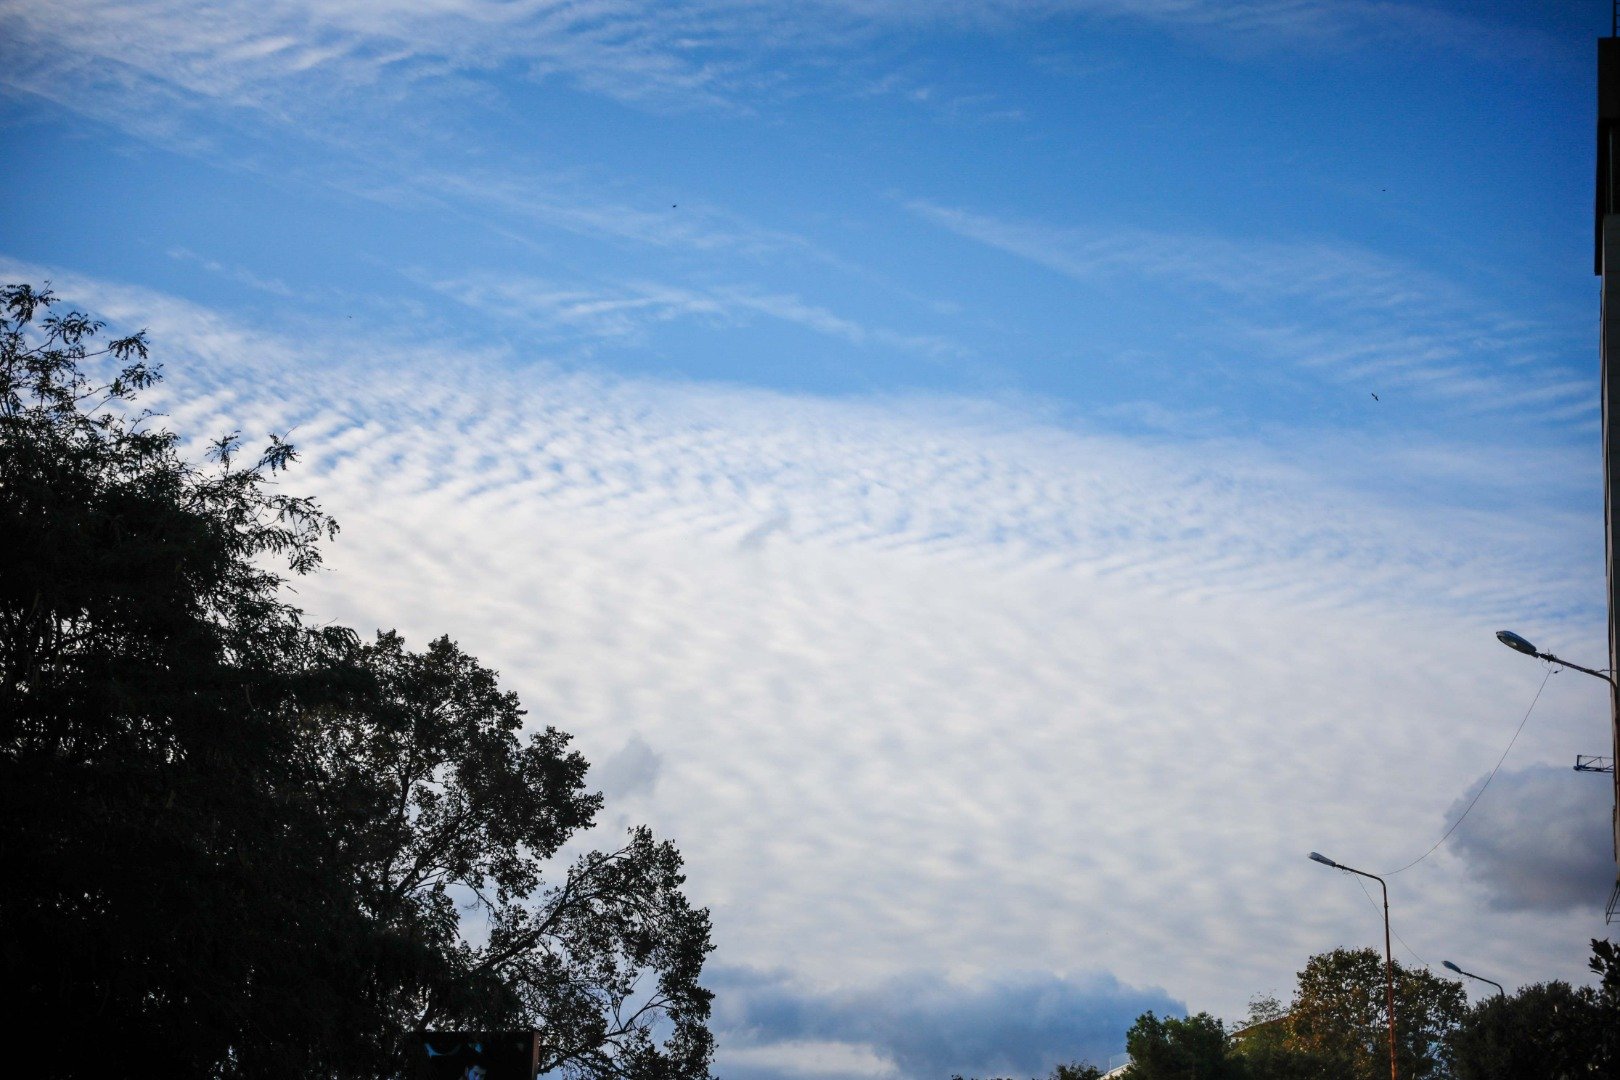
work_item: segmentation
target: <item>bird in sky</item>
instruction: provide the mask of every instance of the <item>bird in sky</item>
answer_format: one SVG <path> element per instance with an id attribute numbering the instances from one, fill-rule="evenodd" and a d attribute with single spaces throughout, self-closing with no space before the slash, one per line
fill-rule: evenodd
<path id="1" fill-rule="evenodd" d="M 1371 393 L 1373 400 L 1378 401 L 1380 400 L 1376 393 Z"/>

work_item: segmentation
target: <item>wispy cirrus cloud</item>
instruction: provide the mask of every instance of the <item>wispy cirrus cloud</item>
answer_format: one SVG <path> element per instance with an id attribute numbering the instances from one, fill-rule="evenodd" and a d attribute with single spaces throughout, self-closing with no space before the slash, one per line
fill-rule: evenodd
<path id="1" fill-rule="evenodd" d="M 771 40 L 770 23 L 744 4 L 673 4 L 529 2 L 509 5 L 488 0 L 456 0 L 430 5 L 383 2 L 348 4 L 275 0 L 246 9 L 176 0 L 142 0 L 124 5 L 86 0 L 63 5 L 50 17 L 15 2 L 0 8 L 20 60 L 29 56 L 23 46 L 75 42 L 75 52 L 37 54 L 6 77 L 10 86 L 35 92 L 46 86 L 92 88 L 100 78 L 167 86 L 202 99 L 280 113 L 303 79 L 303 92 L 339 86 L 386 92 L 387 83 L 473 76 L 516 60 L 538 72 L 563 71 L 601 91 L 621 96 L 673 95 L 704 100 L 718 73 L 699 60 L 705 41 L 750 33 Z"/>
<path id="2" fill-rule="evenodd" d="M 294 298 L 297 294 L 284 282 L 278 279 L 261 277 L 244 267 L 224 264 L 216 260 L 205 257 L 184 248 L 172 248 L 168 253 L 170 258 L 195 265 L 210 273 L 233 281 L 252 289 L 286 299 Z"/>
<path id="3" fill-rule="evenodd" d="M 676 214 L 653 185 L 569 160 L 539 168 L 511 164 L 509 145 L 493 165 L 467 132 L 485 122 L 504 132 L 512 122 L 499 93 L 482 82 L 493 71 L 618 71 L 625 81 L 643 80 L 642 97 L 674 97 L 677 84 L 695 92 L 699 77 L 665 78 L 711 35 L 766 49 L 776 35 L 765 12 L 752 16 L 760 24 L 710 32 L 691 28 L 675 8 L 645 10 L 632 3 L 491 3 L 480 0 L 429 5 L 331 5 L 283 0 L 249 8 L 174 0 L 142 0 L 134 4 L 70 3 L 52 14 L 0 1 L 0 90 L 43 98 L 163 145 L 287 182 L 311 184 L 389 206 L 448 216 L 531 243 L 535 226 L 603 241 L 669 250 L 828 261 L 832 258 L 801 235 L 760 225 L 713 205 L 689 202 Z M 642 54 L 669 52 L 657 63 Z"/>
<path id="4" fill-rule="evenodd" d="M 433 288 L 467 306 L 488 313 L 516 317 L 540 329 L 560 334 L 598 339 L 643 336 L 651 324 L 680 319 L 724 320 L 732 315 L 719 299 L 691 290 L 653 284 L 634 285 L 613 291 L 561 286 L 552 282 L 486 276 L 430 283 Z"/>
<path id="5" fill-rule="evenodd" d="M 493 211 L 505 218 L 520 223 L 535 223 L 577 234 L 624 241 L 653 247 L 703 251 L 725 251 L 752 257 L 795 255 L 827 259 L 809 240 L 794 233 L 766 228 L 709 205 L 670 206 L 643 189 L 633 194 L 621 189 L 617 194 L 586 190 L 588 186 L 575 178 L 523 176 L 474 170 L 449 173 L 431 171 L 410 174 L 407 194 L 444 200 L 451 205 L 470 205 Z M 387 198 L 387 191 L 375 193 Z"/>
<path id="6" fill-rule="evenodd" d="M 1408 307 L 1420 300 L 1456 302 L 1459 291 L 1447 283 L 1374 254 L 1337 242 L 1274 242 L 1172 233 L 1125 226 L 1070 230 L 1041 223 L 1000 219 L 916 198 L 905 203 L 905 209 L 948 230 L 1074 278 L 1095 281 L 1121 275 L 1173 278 L 1247 300 L 1315 298 L 1331 304 L 1349 302 L 1359 306 Z"/>
<path id="7" fill-rule="evenodd" d="M 642 246 L 664 253 L 812 263 L 842 276 L 860 276 L 895 296 L 904 290 L 867 267 L 796 230 L 750 220 L 719 205 L 687 204 L 667 213 L 663 192 L 594 167 L 570 174 L 570 162 L 486 164 L 466 119 L 476 113 L 508 131 L 511 81 L 564 79 L 592 93 L 657 108 L 766 108 L 773 86 L 791 98 L 808 92 L 797 78 L 824 79 L 872 42 L 923 27 L 991 35 L 1052 20 L 1101 18 L 1216 30 L 1252 41 L 1298 26 L 1351 24 L 1372 17 L 1359 3 L 1166 3 L 1118 0 L 950 5 L 816 3 L 787 10 L 752 0 L 695 0 L 679 3 L 452 0 L 425 6 L 381 0 L 353 5 L 291 0 L 241 7 L 176 0 L 76 0 L 50 9 L 0 0 L 0 88 L 51 100 L 165 143 L 277 177 L 447 217 L 530 245 L 552 230 L 611 245 Z M 1126 250 L 1149 236 L 1121 236 L 1083 251 L 1032 248 L 1006 222 L 993 242 L 1067 272 L 1208 275 L 1212 265 L 1230 261 L 1271 287 L 1286 288 L 1287 271 L 1248 250 L 1209 250 L 1201 261 L 1162 245 L 1152 268 Z M 787 320 L 939 357 L 958 350 L 941 335 L 835 325 L 827 303 L 797 300 L 788 289 L 731 298 L 732 309 L 774 307 Z M 987 116 L 1017 112 L 954 87 L 906 82 L 882 60 L 852 69 L 838 96 L 885 87 Z M 1394 338 L 1384 335 L 1340 367 L 1369 374 L 1385 364 L 1390 378 L 1457 391 L 1464 382 L 1429 377 L 1394 356 L 1444 348 L 1439 339 Z M 1260 344 L 1345 358 L 1285 326 L 1255 329 Z M 961 231 L 985 233 L 990 221 L 919 203 L 916 209 Z M 1334 276 L 1320 271 L 1304 278 L 1331 298 Z M 381 145 L 379 131 L 411 130 L 417 137 Z M 1360 266 L 1357 289 L 1372 287 L 1372 267 Z M 1402 285 L 1387 273 L 1375 286 L 1397 292 Z"/>
<path id="8" fill-rule="evenodd" d="M 1290 362 L 1334 381 L 1366 383 L 1385 391 L 1401 389 L 1468 408 L 1515 411 L 1549 421 L 1596 419 L 1589 378 L 1560 362 L 1567 333 L 1505 314 L 1447 278 L 1345 242 L 1255 240 L 1117 226 L 1065 228 L 998 218 L 914 198 L 903 205 L 910 212 L 956 234 L 1095 288 L 1131 279 L 1169 282 L 1186 290 L 1186 312 L 1226 338 L 1229 345 Z"/>
<path id="9" fill-rule="evenodd" d="M 1074 17 L 1143 24 L 1266 48 L 1307 42 L 1332 49 L 1417 35 L 1453 40 L 1490 33 L 1476 23 L 1431 5 L 1350 0 L 1247 0 L 1237 3 L 1196 0 L 1006 0 L 985 4 L 920 4 L 904 0 L 809 3 L 786 8 L 757 0 L 596 0 L 592 2 L 448 0 L 429 5 L 383 0 L 340 4 L 322 0 L 270 0 L 249 6 L 207 4 L 196 0 L 74 0 L 44 8 L 10 0 L 0 6 L 6 86 L 91 111 L 114 108 L 114 98 L 191 97 L 288 116 L 337 89 L 396 96 L 401 87 L 454 80 L 475 84 L 491 71 L 517 65 L 532 77 L 560 76 L 593 93 L 656 106 L 744 109 L 761 90 L 784 82 L 784 63 L 806 76 L 825 80 L 826 60 L 854 44 L 928 27 L 990 32 Z M 126 106 L 121 115 L 133 122 L 139 114 Z"/>
<path id="10" fill-rule="evenodd" d="M 527 278 L 485 274 L 454 280 L 429 281 L 431 287 L 478 311 L 520 319 L 532 327 L 566 338 L 603 339 L 642 339 L 655 325 L 676 320 L 695 320 L 734 326 L 761 317 L 786 323 L 857 346 L 876 345 L 941 357 L 959 356 L 963 350 L 943 337 L 868 326 L 793 295 L 734 285 L 699 288 L 635 281 L 611 288 L 583 288 Z"/>

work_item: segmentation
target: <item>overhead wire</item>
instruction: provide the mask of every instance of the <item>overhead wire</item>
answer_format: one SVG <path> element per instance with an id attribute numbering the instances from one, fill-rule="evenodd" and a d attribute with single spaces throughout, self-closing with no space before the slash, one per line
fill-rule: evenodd
<path id="1" fill-rule="evenodd" d="M 1464 810 L 1440 838 L 1424 853 L 1400 868 L 1386 873 L 1380 876 L 1389 877 L 1401 873 L 1419 864 L 1441 846 L 1457 829 L 1475 806 L 1498 772 L 1526 724 L 1549 680 L 1559 669 L 1549 664 L 1542 682 L 1509 742 L 1484 782 L 1475 793 Z"/>
<path id="2" fill-rule="evenodd" d="M 1391 925 L 1390 930 L 1392 935 L 1414 959 L 1422 966 L 1427 969 L 1430 965 L 1410 947 Z M 1348 875 L 1354 877 L 1357 883 L 1370 903 L 1376 911 L 1381 910 L 1377 901 L 1372 897 L 1363 880 L 1358 876 L 1348 871 L 1343 871 Z"/>

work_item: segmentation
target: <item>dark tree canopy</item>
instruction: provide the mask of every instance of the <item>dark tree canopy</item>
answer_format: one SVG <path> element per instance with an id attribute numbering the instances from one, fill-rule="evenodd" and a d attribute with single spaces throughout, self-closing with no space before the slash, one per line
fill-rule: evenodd
<path id="1" fill-rule="evenodd" d="M 1562 981 L 1524 987 L 1510 997 L 1492 995 L 1480 1002 L 1468 1013 L 1450 1039 L 1453 1061 L 1453 1075 L 1460 1080 L 1556 1080 L 1592 1075 L 1593 1051 L 1602 1044 L 1603 1030 L 1595 993 L 1588 988 L 1574 988 Z"/>
<path id="2" fill-rule="evenodd" d="M 1603 1036 L 1599 1049 L 1600 1059 L 1612 1073 L 1620 1073 L 1620 949 L 1612 941 L 1592 939 L 1591 946 L 1593 954 L 1589 962 L 1590 969 L 1599 976 L 1598 1002 L 1603 1029 Z"/>
<path id="3" fill-rule="evenodd" d="M 689 907 L 681 893 L 680 855 L 638 828 L 618 851 L 582 854 L 552 885 L 542 879 L 543 861 L 590 821 L 602 800 L 584 789 L 586 761 L 566 748 L 568 737 L 550 726 L 520 742 L 523 713 L 514 694 L 500 691 L 495 676 L 443 637 L 414 655 L 394 633 L 385 633 L 350 654 L 348 667 L 367 675 L 358 694 L 324 703 L 301 717 L 319 754 L 315 796 L 332 849 L 328 858 L 371 921 L 408 949 L 396 971 L 371 990 L 383 1031 L 454 1027 L 494 1029 L 542 1019 L 543 1068 L 569 1068 L 585 1076 L 702 1075 L 708 1061 L 707 994 L 696 982 L 708 949 L 708 914 Z M 461 941 L 460 914 L 471 906 L 489 932 L 476 948 Z M 662 1050 L 653 1041 L 655 1019 L 669 1031 Z"/>
<path id="4" fill-rule="evenodd" d="M 1578 1077 L 1611 1077 L 1620 1074 L 1620 969 L 1612 942 L 1594 940 L 1591 968 L 1602 977 L 1597 987 L 1574 987 L 1560 981 L 1525 986 L 1511 995 L 1492 995 L 1477 1003 L 1463 1018 L 1450 1037 L 1453 1075 L 1458 1080 L 1573 1080 Z"/>
<path id="5" fill-rule="evenodd" d="M 1126 1047 L 1132 1061 L 1126 1074 L 1129 1080 L 1236 1080 L 1243 1075 L 1229 1048 L 1228 1035 L 1221 1021 L 1204 1012 L 1184 1018 L 1158 1017 L 1150 1011 L 1141 1015 L 1126 1034 Z"/>
<path id="6" fill-rule="evenodd" d="M 585 790 L 586 763 L 553 727 L 523 735 L 523 711 L 490 671 L 442 638 L 415 654 L 393 633 L 366 644 L 345 628 L 311 628 L 285 600 L 277 560 L 293 575 L 312 571 L 337 527 L 313 502 L 281 493 L 274 482 L 295 456 L 278 438 L 244 465 L 235 435 L 217 441 L 205 465 L 185 460 L 176 437 L 130 403 L 158 378 L 141 334 L 94 348 L 100 325 L 77 313 L 55 315 L 50 294 L 17 285 L 0 290 L 0 752 L 0 963 L 13 992 L 12 1023 L 44 1045 L 80 1047 L 88 1029 L 118 1060 L 68 1056 L 51 1075 L 116 1074 L 153 1062 L 173 1076 L 385 1076 L 399 1071 L 404 1035 L 419 1028 L 537 1027 L 549 1067 L 588 1077 L 706 1077 L 708 993 L 697 983 L 710 937 L 707 914 L 684 901 L 679 853 L 638 828 L 617 851 L 588 853 L 547 874 L 560 846 L 592 821 L 601 799 Z"/>
<path id="7" fill-rule="evenodd" d="M 291 449 L 277 442 L 249 468 L 236 464 L 233 438 L 215 444 L 213 469 L 195 468 L 178 456 L 175 437 L 119 410 L 156 377 L 140 335 L 89 351 L 98 326 L 78 314 L 47 315 L 25 336 L 51 299 L 23 287 L 0 291 L 0 533 L 8 549 L 0 584 L 0 842 L 9 871 L 0 892 L 5 972 L 24 1003 L 23 1025 L 39 1030 L 91 1022 L 132 1055 L 173 1061 L 178 1072 L 195 1074 L 213 1066 L 273 1016 L 281 978 L 298 981 L 300 965 L 318 963 L 322 936 L 338 932 L 337 920 L 312 920 L 300 940 L 283 942 L 279 930 L 321 903 L 318 865 L 285 837 L 299 828 L 283 808 L 295 739 L 278 715 L 292 700 L 299 656 L 313 640 L 278 596 L 279 581 L 258 560 L 280 555 L 296 573 L 318 565 L 317 541 L 333 527 L 314 505 L 269 491 L 268 478 L 291 461 Z M 105 382 L 93 382 L 86 368 L 111 364 L 115 370 Z M 258 960 L 285 945 L 282 961 L 269 971 Z"/>

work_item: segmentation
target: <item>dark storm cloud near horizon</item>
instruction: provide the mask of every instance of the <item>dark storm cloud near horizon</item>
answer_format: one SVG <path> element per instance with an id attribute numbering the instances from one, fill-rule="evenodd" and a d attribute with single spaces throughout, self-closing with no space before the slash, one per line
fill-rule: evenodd
<path id="1" fill-rule="evenodd" d="M 1465 863 L 1470 875 L 1484 888 L 1488 904 L 1496 910 L 1558 912 L 1589 907 L 1600 910 L 1613 880 L 1612 841 L 1610 820 L 1612 787 L 1609 777 L 1578 773 L 1568 766 L 1538 765 L 1499 773 L 1451 839 L 1454 851 Z M 1482 776 L 1447 811 L 1447 823 L 1456 821 L 1485 780 Z"/>
<path id="2" fill-rule="evenodd" d="M 1058 1063 L 1085 1061 L 1101 1066 L 1123 1051 L 1126 1031 L 1143 1011 L 1184 1016 L 1187 1007 L 1160 989 L 1129 987 L 1105 972 L 1073 980 L 1034 972 L 989 978 L 964 986 L 936 977 L 910 975 L 844 992 L 814 992 L 794 987 L 785 973 L 717 965 L 704 983 L 717 992 L 715 1026 L 722 1050 L 716 1063 L 729 1080 L 766 1080 L 795 1075 L 821 1074 L 821 1070 L 762 1064 L 727 1064 L 725 1049 L 750 1049 L 785 1043 L 827 1041 L 863 1046 L 894 1065 L 880 1074 L 906 1080 L 964 1075 L 1046 1075 Z"/>

